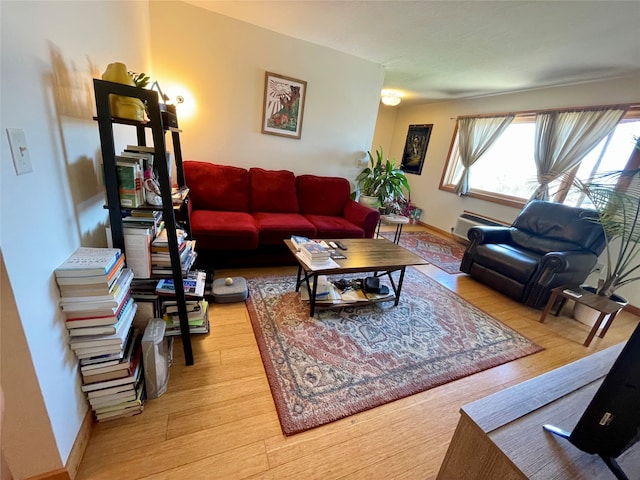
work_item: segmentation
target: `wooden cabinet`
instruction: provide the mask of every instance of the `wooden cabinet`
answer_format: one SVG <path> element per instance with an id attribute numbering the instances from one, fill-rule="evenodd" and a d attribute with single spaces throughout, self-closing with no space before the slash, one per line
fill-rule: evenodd
<path id="1" fill-rule="evenodd" d="M 550 480 L 607 480 L 615 478 L 601 458 L 581 451 L 564 439 L 543 430 L 543 424 L 551 424 L 568 431 L 573 429 L 623 347 L 621 343 L 607 349 L 462 407 L 461 417 L 438 475 L 439 480 L 500 480 L 523 479 Z M 640 443 L 636 443 L 617 458 L 617 462 L 631 479 L 640 478 Z"/>
<path id="2" fill-rule="evenodd" d="M 95 79 L 94 84 L 98 123 L 104 169 L 104 176 L 113 244 L 117 248 L 125 252 L 123 226 L 119 195 L 113 124 L 128 125 L 136 129 L 138 145 L 146 145 L 146 132 L 151 131 L 154 151 L 154 165 L 157 171 L 162 200 L 162 207 L 145 206 L 141 208 L 162 210 L 166 229 L 173 277 L 175 285 L 175 298 L 177 302 L 186 365 L 190 365 L 194 363 L 182 278 L 182 272 L 176 230 L 176 212 L 180 211 L 184 212 L 183 218 L 188 237 L 191 234 L 187 211 L 188 191 L 184 178 L 180 140 L 180 133 L 174 111 L 168 111 L 161 105 L 156 91 Z M 146 105 L 148 121 L 141 122 L 112 117 L 109 95 L 118 95 L 140 99 Z M 157 160 L 166 158 L 166 147 L 165 136 L 170 131 L 172 142 L 177 184 L 182 196 L 179 201 L 175 203 L 172 193 L 172 183 L 167 162 Z"/>

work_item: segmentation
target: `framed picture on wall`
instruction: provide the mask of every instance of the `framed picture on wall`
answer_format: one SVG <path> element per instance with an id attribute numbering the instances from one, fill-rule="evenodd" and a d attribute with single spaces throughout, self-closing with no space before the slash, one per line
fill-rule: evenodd
<path id="1" fill-rule="evenodd" d="M 422 170 L 423 165 L 433 125 L 434 124 L 425 124 L 423 125 L 410 125 L 408 131 L 401 164 L 402 169 L 407 173 L 420 175 Z"/>
<path id="2" fill-rule="evenodd" d="M 307 85 L 306 81 L 295 79 L 266 71 L 265 77 L 264 100 L 262 126 L 262 133 L 300 139 Z"/>

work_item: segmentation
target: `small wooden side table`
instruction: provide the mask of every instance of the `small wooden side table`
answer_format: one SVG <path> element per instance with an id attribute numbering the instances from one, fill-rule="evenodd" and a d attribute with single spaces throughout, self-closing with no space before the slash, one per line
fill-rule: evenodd
<path id="1" fill-rule="evenodd" d="M 386 215 L 381 215 L 379 220 L 378 227 L 377 235 L 379 238 L 380 230 L 380 226 L 382 222 L 389 224 L 396 224 L 396 231 L 394 237 L 394 243 L 398 244 L 402 231 L 403 224 L 409 224 L 409 218 L 401 215 L 393 214 Z"/>
<path id="2" fill-rule="evenodd" d="M 592 308 L 600 313 L 585 341 L 583 346 L 589 346 L 593 338 L 607 315 L 609 316 L 607 322 L 602 328 L 598 338 L 603 338 L 613 322 L 616 315 L 623 307 L 618 303 L 604 296 L 598 295 L 578 287 L 571 287 L 563 286 L 552 289 L 550 298 L 539 320 L 540 324 L 544 322 L 548 314 L 558 297 L 562 298 L 553 316 L 558 316 L 563 307 L 568 299 L 572 300 L 575 302 Z M 570 292 L 578 292 L 579 297 Z"/>

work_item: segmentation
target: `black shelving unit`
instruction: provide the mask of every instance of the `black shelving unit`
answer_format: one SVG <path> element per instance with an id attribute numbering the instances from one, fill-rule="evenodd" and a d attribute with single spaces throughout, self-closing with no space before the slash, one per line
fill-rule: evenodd
<path id="1" fill-rule="evenodd" d="M 191 234 L 186 203 L 188 199 L 188 189 L 185 183 L 180 142 L 180 133 L 174 111 L 161 109 L 157 91 L 101 80 L 94 78 L 94 87 L 101 146 L 104 168 L 104 175 L 113 246 L 125 252 L 123 223 L 119 195 L 113 127 L 114 124 L 131 125 L 137 129 L 138 145 L 146 145 L 146 133 L 149 128 L 152 134 L 154 153 L 154 166 L 157 172 L 163 207 L 146 206 L 141 209 L 162 210 L 166 229 L 175 290 L 175 298 L 177 303 L 186 365 L 193 365 L 194 361 L 183 284 L 183 279 L 176 230 L 176 211 L 181 209 L 186 212 L 184 216 L 185 230 L 190 238 Z M 147 107 L 148 121 L 141 122 L 112 117 L 109 95 L 118 95 L 140 99 Z M 167 164 L 165 136 L 166 132 L 171 132 L 177 183 L 182 193 L 182 201 L 178 204 L 174 204 L 171 181 Z M 174 115 L 171 121 L 167 121 L 168 116 Z"/>

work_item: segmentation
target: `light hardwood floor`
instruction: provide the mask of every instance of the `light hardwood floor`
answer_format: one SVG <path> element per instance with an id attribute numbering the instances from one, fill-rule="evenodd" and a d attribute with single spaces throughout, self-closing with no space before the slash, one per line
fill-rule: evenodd
<path id="1" fill-rule="evenodd" d="M 194 366 L 185 367 L 180 342 L 176 341 L 175 362 L 171 369 L 168 391 L 160 398 L 148 401 L 142 415 L 95 425 L 76 480 L 184 479 L 432 479 L 436 476 L 457 423 L 461 406 L 627 339 L 638 322 L 638 318 L 623 311 L 619 315 L 604 339 L 595 338 L 588 348 L 581 345 L 590 329 L 568 317 L 549 317 L 544 325 L 538 322 L 541 312 L 519 304 L 462 274 L 450 275 L 431 265 L 418 268 L 424 273 L 544 347 L 544 351 L 291 437 L 283 436 L 245 304 L 211 305 L 211 331 L 208 336 L 193 336 Z M 234 275 L 249 276 L 296 272 L 294 267 L 215 271 L 216 278 Z M 424 227 L 409 225 L 405 231 Z"/>

